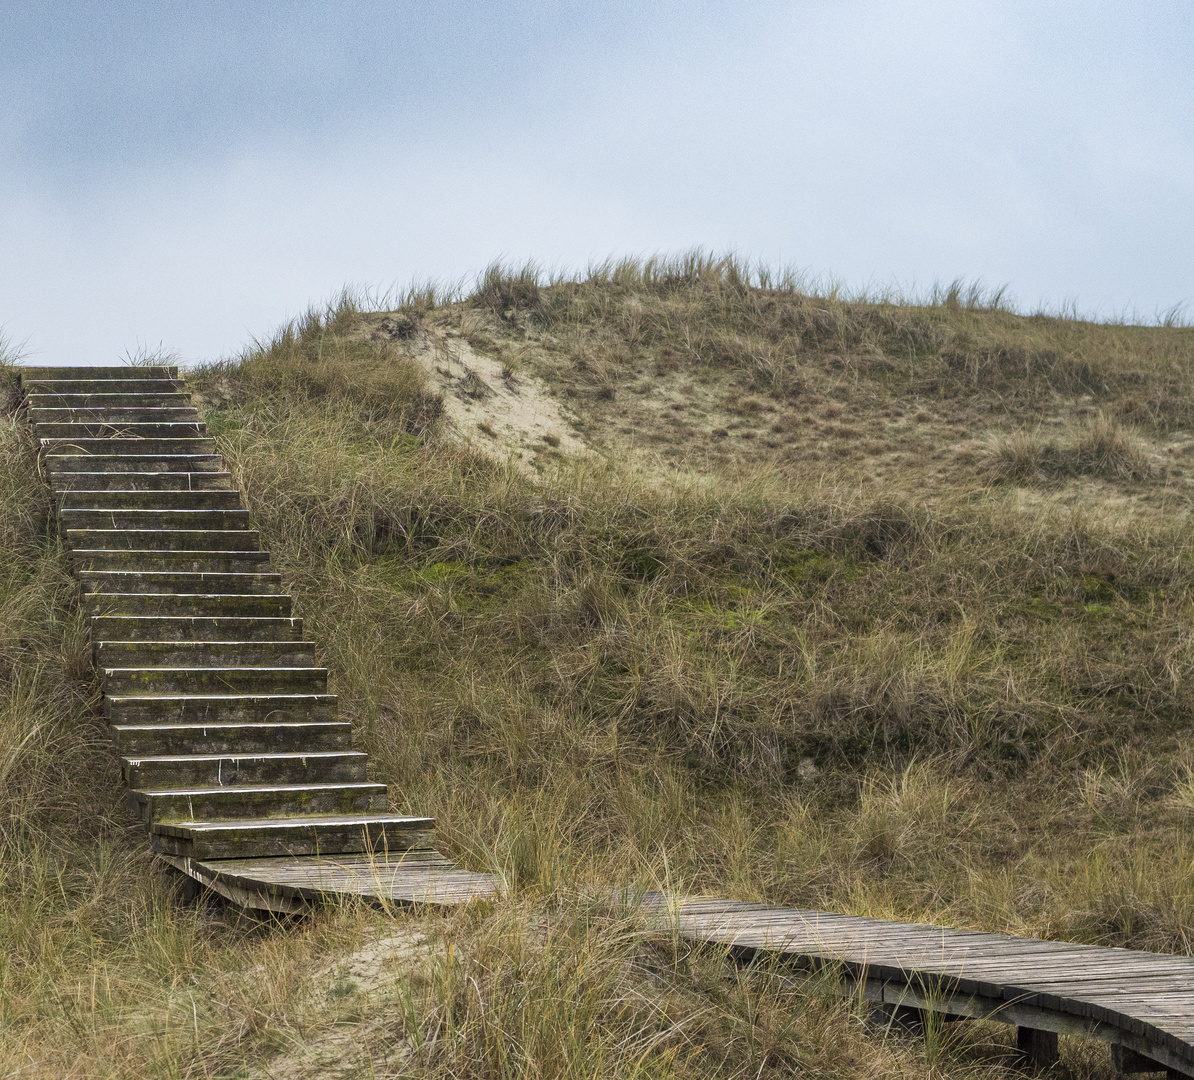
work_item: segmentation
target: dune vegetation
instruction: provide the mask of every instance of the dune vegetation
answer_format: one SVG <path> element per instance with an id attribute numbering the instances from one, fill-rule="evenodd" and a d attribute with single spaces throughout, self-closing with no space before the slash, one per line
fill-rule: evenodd
<path id="1" fill-rule="evenodd" d="M 878 1030 L 832 984 L 762 960 L 751 966 L 645 932 L 634 911 L 600 899 L 611 883 L 1189 954 L 1194 916 L 1194 563 L 1189 520 L 1194 484 L 1194 328 L 1108 324 L 1011 310 L 1001 296 L 955 286 L 925 298 L 851 297 L 721 259 L 695 256 L 605 265 L 574 279 L 494 266 L 466 294 L 417 289 L 387 305 L 345 295 L 229 359 L 193 369 L 187 379 L 332 675 L 341 706 L 399 809 L 436 816 L 442 849 L 468 868 L 500 874 L 508 898 L 454 913 L 389 913 L 347 906 L 284 922 L 253 922 L 210 898 L 188 901 L 125 820 L 118 768 L 108 748 L 81 615 L 7 363 L 0 498 L 0 1074 L 15 1077 L 454 1076 L 1013 1076 L 1012 1029 L 978 1022 L 950 1024 L 919 1041 Z M 1062 1038 L 1063 1076 L 1111 1076 L 1107 1048 Z M 555 409 L 538 427 L 494 410 L 533 393 Z"/>

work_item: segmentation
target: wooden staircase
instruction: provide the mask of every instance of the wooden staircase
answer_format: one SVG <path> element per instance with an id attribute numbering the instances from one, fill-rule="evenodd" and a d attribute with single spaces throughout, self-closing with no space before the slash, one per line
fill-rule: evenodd
<path id="1" fill-rule="evenodd" d="M 454 901 L 493 890 L 491 877 L 463 874 L 432 849 L 433 819 L 390 813 L 387 786 L 367 779 L 367 755 L 352 749 L 351 725 L 337 718 L 336 698 L 280 579 L 175 368 L 104 367 L 26 368 L 21 377 L 29 418 L 53 496 L 62 535 L 79 579 L 108 720 L 133 812 L 148 828 L 153 849 L 178 869 L 246 905 L 287 910 L 322 895 L 346 892 L 386 898 Z"/>

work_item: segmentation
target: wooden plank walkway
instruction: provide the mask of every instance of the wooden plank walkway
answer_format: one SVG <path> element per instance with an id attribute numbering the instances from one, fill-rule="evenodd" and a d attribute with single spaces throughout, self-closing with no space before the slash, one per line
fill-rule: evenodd
<path id="1" fill-rule="evenodd" d="M 385 786 L 367 781 L 365 755 L 352 750 L 350 725 L 337 719 L 335 698 L 269 561 L 211 438 L 174 370 L 123 368 L 23 369 L 31 423 L 58 509 L 60 525 L 91 614 L 92 641 L 117 754 L 130 789 L 130 807 L 145 823 L 160 859 L 241 906 L 298 913 L 314 903 L 348 896 L 385 904 L 453 905 L 500 896 L 498 879 L 461 870 L 433 848 L 433 821 L 388 813 Z M 1043 1067 L 1055 1060 L 1058 1032 L 1110 1042 L 1122 1070 L 1194 1077 L 1194 959 L 728 901 L 654 894 L 623 899 L 642 905 L 650 926 L 741 953 L 767 952 L 813 968 L 832 964 L 844 987 L 900 1023 L 916 1023 L 930 1010 L 952 1018 L 983 1017 L 1015 1024 L 1028 1062 Z"/>

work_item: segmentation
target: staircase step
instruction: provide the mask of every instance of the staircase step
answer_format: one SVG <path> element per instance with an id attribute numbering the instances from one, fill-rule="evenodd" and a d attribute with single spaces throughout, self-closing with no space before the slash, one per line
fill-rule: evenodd
<path id="1" fill-rule="evenodd" d="M 185 509 L 82 509 L 64 508 L 59 511 L 59 520 L 65 529 L 188 530 L 246 530 L 250 528 L 249 511 L 242 509 L 189 510 Z"/>
<path id="2" fill-rule="evenodd" d="M 111 730 L 115 748 L 120 756 L 235 753 L 239 754 L 311 751 L 339 751 L 351 749 L 351 724 L 346 721 L 316 722 L 240 724 L 114 725 Z"/>
<path id="3" fill-rule="evenodd" d="M 86 391 L 78 392 L 71 390 L 38 391 L 25 394 L 30 409 L 59 408 L 85 409 L 96 408 L 129 407 L 150 408 L 193 407 L 190 397 L 167 384 L 164 391 L 160 382 L 147 383 L 150 389 L 142 391 L 132 390 L 112 380 L 111 385 L 119 387 L 116 391 Z"/>
<path id="4" fill-rule="evenodd" d="M 105 717 L 114 725 L 181 724 L 201 725 L 206 723 L 249 724 L 280 722 L 296 723 L 301 722 L 327 723 L 336 720 L 337 700 L 335 694 L 192 694 L 122 695 L 108 694 L 104 700 Z"/>
<path id="5" fill-rule="evenodd" d="M 179 472 L 174 473 L 157 471 L 137 472 L 77 472 L 54 473 L 51 478 L 51 490 L 56 496 L 68 492 L 185 492 L 234 491 L 231 474 L 223 471 Z"/>
<path id="6" fill-rule="evenodd" d="M 81 549 L 70 552 L 72 562 L 80 569 L 99 571 L 117 571 L 142 569 L 148 572 L 170 573 L 270 573 L 269 552 L 253 551 L 194 551 L 117 549 L 113 550 L 93 549 Z"/>
<path id="7" fill-rule="evenodd" d="M 327 693 L 327 668 L 309 666 L 287 667 L 221 667 L 190 667 L 101 668 L 101 680 L 105 693 L 116 695 L 211 694 L 216 693 L 239 694 L 270 694 L 279 693 L 316 694 Z"/>
<path id="8" fill-rule="evenodd" d="M 135 455 L 140 458 L 145 456 L 214 455 L 216 451 L 215 440 L 211 437 L 171 438 L 130 437 L 114 438 L 72 437 L 38 437 L 39 449 L 45 454 L 88 454 L 107 457 L 114 456 Z"/>
<path id="9" fill-rule="evenodd" d="M 95 647 L 96 666 L 102 668 L 200 667 L 204 668 L 231 667 L 272 667 L 291 668 L 316 666 L 314 642 L 292 641 L 110 641 L 99 640 Z"/>
<path id="10" fill-rule="evenodd" d="M 31 400 L 28 415 L 36 431 L 43 424 L 99 425 L 121 429 L 130 424 L 140 425 L 147 424 L 155 425 L 185 423 L 192 426 L 200 423 L 198 410 L 179 394 L 169 405 L 149 405 L 143 404 L 125 405 L 61 406 L 39 404 Z"/>
<path id="11" fill-rule="evenodd" d="M 297 855 L 372 853 L 380 854 L 431 848 L 434 840 L 434 819 L 387 814 L 295 817 L 289 820 L 252 819 L 214 822 L 187 820 L 157 823 L 151 829 L 151 841 L 155 851 L 199 860 Z"/>
<path id="12" fill-rule="evenodd" d="M 113 441 L 141 440 L 170 441 L 204 437 L 207 433 L 206 424 L 196 420 L 186 421 L 73 422 L 69 421 L 38 422 L 35 418 L 32 424 L 34 436 L 42 441 L 68 439 L 74 441 L 87 439 Z"/>
<path id="13" fill-rule="evenodd" d="M 149 593 L 95 593 L 84 593 L 81 599 L 84 609 L 95 615 L 197 616 L 222 616 L 288 618 L 292 610 L 292 598 L 287 594 L 212 594 L 190 593 L 159 594 Z"/>
<path id="14" fill-rule="evenodd" d="M 384 784 L 359 782 L 331 784 L 297 784 L 249 785 L 234 787 L 199 786 L 167 790 L 146 791 L 129 789 L 129 804 L 135 816 L 147 822 L 191 820 L 214 821 L 232 818 L 280 818 L 297 816 L 382 813 L 387 809 L 387 790 Z"/>
<path id="15" fill-rule="evenodd" d="M 137 593 L 174 593 L 279 594 L 282 590 L 281 576 L 275 573 L 237 573 L 137 570 L 79 570 L 78 575 L 84 592 Z"/>
<path id="16" fill-rule="evenodd" d="M 90 618 L 90 633 L 92 642 L 97 645 L 107 642 L 201 642 L 224 641 L 251 642 L 294 642 L 302 640 L 303 622 L 301 618 L 284 617 L 98 615 Z"/>
<path id="17" fill-rule="evenodd" d="M 115 549 L 193 551 L 199 550 L 260 552 L 259 533 L 255 530 L 180 529 L 134 529 L 66 528 L 66 545 L 74 550 Z"/>
<path id="18" fill-rule="evenodd" d="M 66 510 L 158 510 L 162 511 L 203 510 L 241 510 L 240 492 L 233 490 L 104 490 L 86 491 L 75 488 L 58 495 L 59 512 Z"/>
<path id="19" fill-rule="evenodd" d="M 218 754 L 166 756 L 124 756 L 121 761 L 122 774 L 129 787 L 140 791 L 175 790 L 182 788 L 278 785 L 296 785 L 360 783 L 366 780 L 366 754 L 356 751 L 328 751 L 308 750 L 300 753 Z"/>
<path id="20" fill-rule="evenodd" d="M 158 454 L 126 451 L 115 453 L 99 451 L 93 453 L 73 453 L 67 448 L 62 451 L 54 451 L 44 454 L 43 461 L 51 479 L 75 472 L 132 473 L 158 472 L 163 473 L 221 472 L 223 468 L 222 455 L 212 452 Z M 100 440 L 104 446 L 110 445 L 111 440 Z"/>
<path id="21" fill-rule="evenodd" d="M 107 366 L 23 366 L 21 370 L 22 386 L 27 390 L 35 389 L 34 385 L 46 381 L 98 382 L 106 383 L 112 380 L 161 380 L 178 381 L 179 371 L 177 366 L 144 367 L 129 365 L 111 365 Z"/>

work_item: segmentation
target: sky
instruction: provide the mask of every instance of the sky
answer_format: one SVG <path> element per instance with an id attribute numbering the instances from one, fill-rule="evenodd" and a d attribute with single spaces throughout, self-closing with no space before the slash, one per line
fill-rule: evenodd
<path id="1" fill-rule="evenodd" d="M 386 3 L 0 0 L 0 333 L 33 364 L 92 364 L 162 348 L 188 364 L 230 355 L 348 285 L 380 293 L 416 281 L 467 282 L 495 257 L 567 271 L 607 257 L 706 248 L 840 282 L 853 289 L 920 291 L 957 278 L 1007 287 L 1019 306 L 1149 322 L 1194 298 L 1194 2 L 852 0 L 773 2 L 508 0 Z"/>

